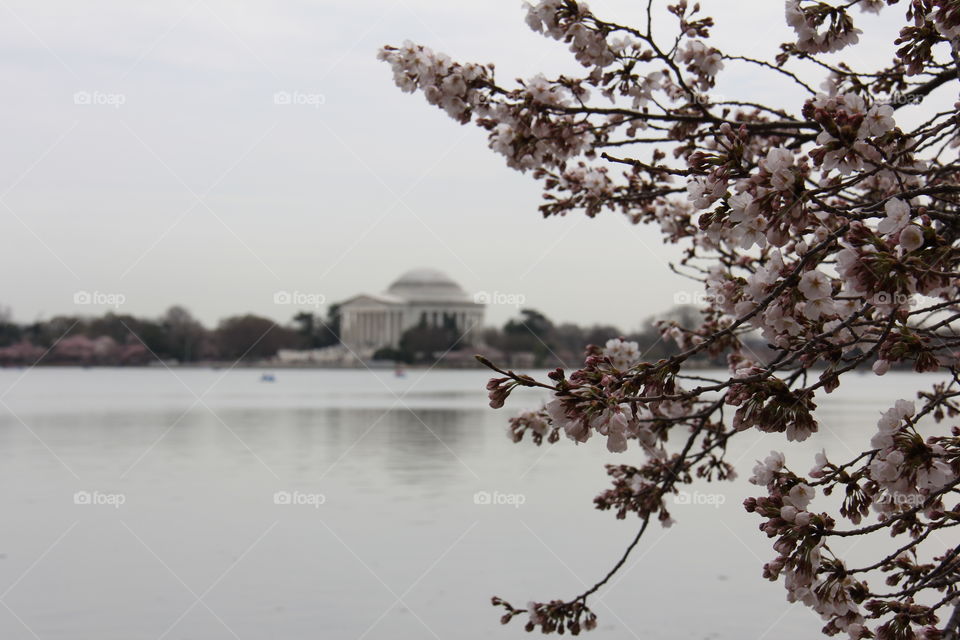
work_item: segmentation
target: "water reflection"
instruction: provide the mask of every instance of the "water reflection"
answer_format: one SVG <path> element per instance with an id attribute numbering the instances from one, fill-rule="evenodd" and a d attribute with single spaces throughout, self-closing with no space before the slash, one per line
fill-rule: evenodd
<path id="1" fill-rule="evenodd" d="M 459 459 L 465 450 L 477 450 L 490 434 L 477 426 L 485 420 L 484 410 L 409 408 L 402 406 L 390 409 L 302 408 L 286 411 L 258 409 L 211 409 L 199 406 L 183 411 L 134 412 L 38 413 L 29 416 L 28 428 L 10 412 L 0 416 L 0 444 L 8 451 L 26 447 L 32 451 L 45 444 L 70 456 L 113 451 L 120 457 L 127 455 L 131 465 L 150 446 L 150 455 L 162 462 L 198 458 L 208 447 L 215 447 L 219 457 L 234 458 L 233 462 L 252 462 L 255 454 L 281 469 L 291 465 L 300 472 L 307 471 L 306 462 L 317 474 L 346 454 L 364 464 L 395 473 L 399 481 L 419 483 L 471 472 Z"/>
<path id="2" fill-rule="evenodd" d="M 592 497 L 609 485 L 602 463 L 637 461 L 629 455 L 613 459 L 598 440 L 576 447 L 566 440 L 547 448 L 511 444 L 503 433 L 508 413 L 488 410 L 481 371 L 414 373 L 402 381 L 363 372 L 281 372 L 275 384 L 261 385 L 251 372 L 177 372 L 200 395 L 215 385 L 199 404 L 168 371 L 37 370 L 24 377 L 5 399 L 20 419 L 0 407 L 0 509 L 0 590 L 17 583 L 6 602 L 45 640 L 157 638 L 193 600 L 178 581 L 129 531 L 134 531 L 192 588 L 201 592 L 235 561 L 239 563 L 210 595 L 211 607 L 242 637 L 359 637 L 383 614 L 369 638 L 418 639 L 432 636 L 413 613 L 441 638 L 521 637 L 521 629 L 501 630 L 487 604 L 494 593 L 516 600 L 571 595 L 610 564 L 637 526 L 592 509 Z M 713 489 L 728 498 L 721 507 L 676 506 L 677 525 L 668 534 L 655 529 L 624 576 L 604 594 L 597 640 L 630 637 L 780 638 L 786 640 L 816 637 L 821 623 L 807 609 L 787 607 L 782 588 L 760 578 L 762 564 L 773 552 L 739 502 L 757 490 L 743 478 Z M 821 445 L 857 448 L 872 435 L 876 412 L 923 383 L 891 375 L 850 382 L 843 404 L 833 395 L 822 400 L 824 430 L 808 441 L 787 446 L 776 435 L 745 431 L 729 453 L 749 465 L 772 448 L 786 449 L 803 469 Z M 166 637 L 230 638 L 218 621 L 199 606 Z M 91 509 L 72 505 L 71 496 L 78 490 L 120 490 L 130 499 L 122 509 Z M 319 492 L 329 498 L 322 508 L 281 507 L 270 499 L 277 490 Z M 522 508 L 474 503 L 477 491 L 522 492 Z M 0 638 L 31 638 L 15 617 L 0 615 Z M 384 583 L 399 594 L 415 583 L 400 608 Z M 7 387 L 19 372 L 0 372 L 0 389 Z M 751 602 L 751 616 L 731 615 Z M 267 530 L 271 532 L 248 554 L 246 549 Z M 67 529 L 72 533 L 43 555 Z"/>

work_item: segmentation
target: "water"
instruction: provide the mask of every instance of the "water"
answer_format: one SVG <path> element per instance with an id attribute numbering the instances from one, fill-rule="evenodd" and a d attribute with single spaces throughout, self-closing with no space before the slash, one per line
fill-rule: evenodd
<path id="1" fill-rule="evenodd" d="M 276 383 L 263 383 L 257 370 L 40 369 L 0 372 L 0 604 L 0 638 L 60 639 L 377 638 L 524 638 L 521 624 L 501 627 L 488 599 L 495 593 L 521 606 L 529 599 L 569 598 L 606 572 L 633 534 L 637 523 L 592 509 L 592 496 L 608 486 L 603 462 L 630 462 L 630 454 L 609 455 L 597 439 L 577 448 L 567 441 L 541 449 L 505 438 L 506 411 L 486 408 L 484 371 L 412 371 L 404 378 L 365 371 L 278 371 Z M 815 638 L 822 623 L 810 610 L 786 603 L 783 588 L 760 578 L 762 564 L 774 556 L 768 540 L 756 530 L 758 520 L 739 505 L 758 490 L 743 480 L 699 490 L 722 494 L 723 505 L 676 505 L 672 530 L 652 527 L 621 575 L 592 603 L 601 620 L 593 638 Z M 931 382 L 928 377 L 891 373 L 884 377 L 848 376 L 838 394 L 821 402 L 822 431 L 814 439 L 784 447 L 780 437 L 748 432 L 734 442 L 729 459 L 751 462 L 773 448 L 784 449 L 797 468 L 806 471 L 819 448 L 859 450 L 873 433 L 877 412 Z M 476 504 L 477 491 L 512 496 L 513 504 Z M 543 396 L 531 390 L 513 398 L 512 408 L 536 405 Z M 87 492 L 95 504 L 74 504 L 76 492 Z M 295 504 L 276 504 L 276 492 L 288 493 Z M 875 542 L 865 541 L 855 551 L 869 555 Z"/>

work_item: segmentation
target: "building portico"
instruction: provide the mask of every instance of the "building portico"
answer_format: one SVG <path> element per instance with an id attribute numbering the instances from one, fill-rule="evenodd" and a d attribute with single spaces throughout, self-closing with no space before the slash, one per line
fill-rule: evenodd
<path id="1" fill-rule="evenodd" d="M 385 293 L 376 295 L 360 294 L 340 304 L 340 328 L 342 342 L 356 352 L 371 352 L 384 347 L 398 348 L 404 331 L 417 326 L 455 329 L 468 342 L 483 324 L 484 305 L 473 300 L 457 283 L 441 272 L 431 269 L 417 269 L 406 273 L 392 283 Z"/>

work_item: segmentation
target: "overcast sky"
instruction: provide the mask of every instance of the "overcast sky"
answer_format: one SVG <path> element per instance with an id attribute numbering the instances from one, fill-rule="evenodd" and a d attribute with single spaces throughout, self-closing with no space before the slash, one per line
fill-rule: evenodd
<path id="1" fill-rule="evenodd" d="M 517 0 L 467 2 L 412 0 L 245 3 L 234 0 L 30 2 L 0 3 L 0 61 L 5 81 L 0 162 L 0 266 L 4 274 L 0 300 L 20 322 L 62 314 L 103 313 L 105 307 L 75 305 L 76 291 L 123 295 L 122 312 L 156 316 L 172 304 L 183 304 L 208 325 L 231 313 L 254 312 L 286 322 L 296 309 L 273 303 L 276 291 L 298 291 L 336 301 L 360 292 L 381 292 L 402 271 L 421 266 L 443 269 L 467 290 L 523 295 L 527 304 L 558 321 L 609 322 L 631 330 L 647 316 L 673 306 L 676 292 L 696 290 L 666 269 L 680 249 L 662 246 L 655 228 L 630 226 L 620 215 L 542 219 L 536 209 L 541 195 L 538 182 L 509 169 L 486 146 L 482 130 L 460 126 L 416 95 L 403 94 L 393 85 L 389 68 L 375 58 L 379 45 L 412 39 L 464 61 L 495 62 L 500 80 L 577 68 L 563 45 L 529 31 Z M 717 39 L 745 53 L 770 57 L 789 35 L 782 18 L 782 2 L 770 0 L 707 0 L 704 4 L 719 20 Z M 723 91 L 786 103 L 801 96 L 742 69 L 728 68 L 722 75 Z M 590 2 L 593 11 L 605 17 L 634 20 L 641 2 Z M 508 304 L 490 307 L 487 320 L 498 324 L 515 312 Z M 274 94 L 286 91 L 306 104 L 275 104 Z"/>

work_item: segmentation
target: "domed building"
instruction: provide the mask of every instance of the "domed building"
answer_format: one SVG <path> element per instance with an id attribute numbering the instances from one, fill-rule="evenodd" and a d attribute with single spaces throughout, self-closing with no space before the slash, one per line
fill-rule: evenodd
<path id="1" fill-rule="evenodd" d="M 452 327 L 465 336 L 463 340 L 467 344 L 483 323 L 484 305 L 469 295 L 452 279 L 438 270 L 423 268 L 406 272 L 393 282 L 383 294 L 359 294 L 341 303 L 339 308 L 341 341 L 363 358 L 383 347 L 397 348 L 404 331 L 422 324 L 433 327 Z"/>

